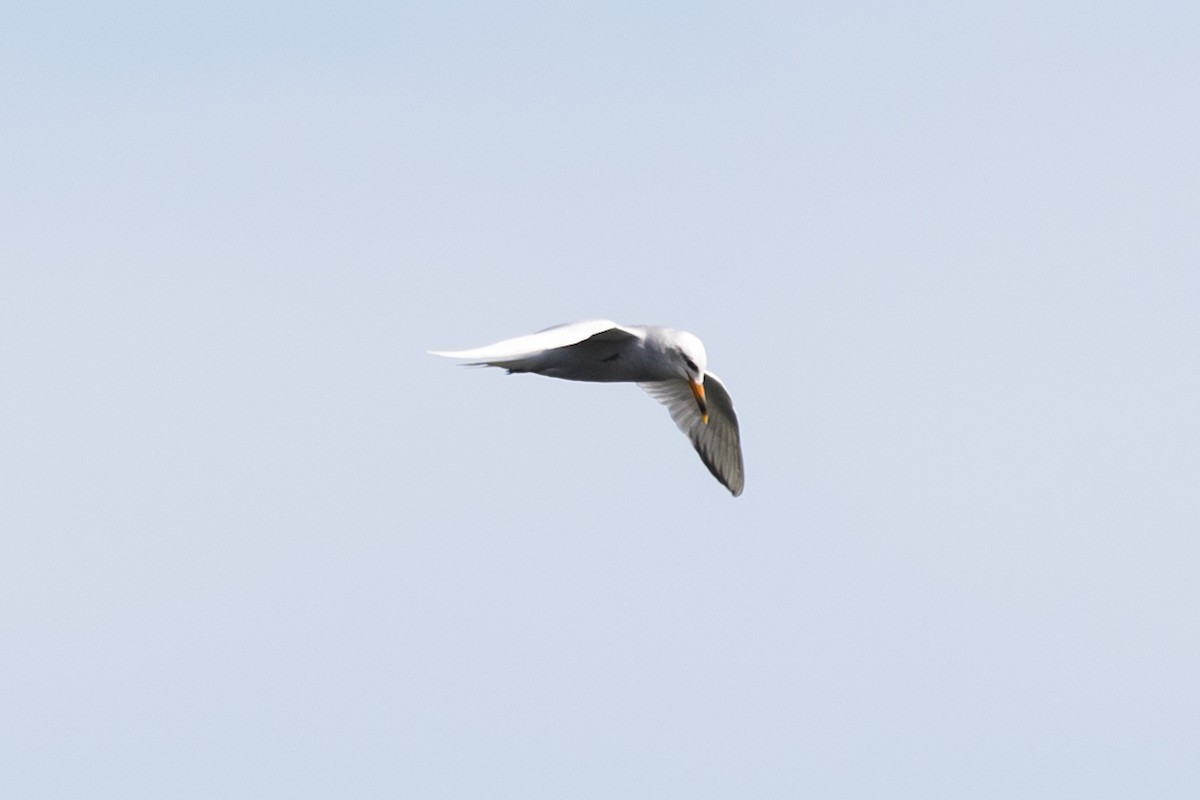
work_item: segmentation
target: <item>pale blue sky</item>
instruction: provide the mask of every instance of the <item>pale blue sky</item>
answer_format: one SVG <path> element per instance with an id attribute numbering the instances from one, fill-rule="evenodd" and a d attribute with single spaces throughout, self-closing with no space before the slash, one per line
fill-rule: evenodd
<path id="1" fill-rule="evenodd" d="M 5 11 L 0 40 L 0 500 L 0 774 L 11 797 L 818 798 L 1194 798 L 1200 791 L 1200 77 L 1200 10 L 1194 3 L 620 4 L 150 3 L 33 3 Z M 589 316 L 670 325 L 700 335 L 741 416 L 748 485 L 736 501 L 711 478 L 661 407 L 635 389 L 459 369 L 423 351 L 467 347 Z"/>

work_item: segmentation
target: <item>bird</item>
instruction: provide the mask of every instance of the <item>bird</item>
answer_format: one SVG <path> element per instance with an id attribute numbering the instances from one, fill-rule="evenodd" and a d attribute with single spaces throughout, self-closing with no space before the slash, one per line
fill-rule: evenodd
<path id="1" fill-rule="evenodd" d="M 679 429 L 687 435 L 709 472 L 737 498 L 744 489 L 744 468 L 738 421 L 730 395 L 718 377 L 707 369 L 707 355 L 701 340 L 689 332 L 653 325 L 621 325 L 608 320 L 587 320 L 554 326 L 529 335 L 516 337 L 474 349 L 455 351 L 428 351 L 430 355 L 469 360 L 463 366 L 485 366 L 503 368 L 508 374 L 531 373 L 567 380 L 597 382 L 633 382 L 666 407 Z"/>
<path id="2" fill-rule="evenodd" d="M 745 486 L 742 443 L 732 399 L 719 378 L 708 370 L 708 356 L 700 339 L 688 332 L 657 325 L 619 325 L 608 319 L 590 319 L 553 327 L 469 350 L 429 350 L 429 354 L 467 360 L 463 366 L 501 367 L 510 373 L 534 373 L 555 379 L 597 381 L 601 383 L 635 383 L 667 408 L 680 431 L 685 432 L 709 472 L 737 498 Z"/>

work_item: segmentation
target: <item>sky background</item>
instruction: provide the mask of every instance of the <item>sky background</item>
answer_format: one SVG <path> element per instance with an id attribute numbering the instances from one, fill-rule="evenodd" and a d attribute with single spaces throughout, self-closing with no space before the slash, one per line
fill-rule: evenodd
<path id="1" fill-rule="evenodd" d="M 1196 798 L 1200 784 L 1200 6 L 1190 2 L 842 3 L 101 3 L 16 3 L 0 23 L 0 747 L 4 795 L 15 798 Z M 711 478 L 663 409 L 632 386 L 580 384 L 456 367 L 424 351 L 471 347 L 567 321 L 597 317 L 682 328 L 700 335 L 741 416 L 748 484 L 736 500 Z"/>

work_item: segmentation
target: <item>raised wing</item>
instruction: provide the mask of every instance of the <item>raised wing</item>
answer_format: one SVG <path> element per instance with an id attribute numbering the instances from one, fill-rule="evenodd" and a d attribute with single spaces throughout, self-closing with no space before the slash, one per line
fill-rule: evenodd
<path id="1" fill-rule="evenodd" d="M 739 426 L 730 396 L 721 381 L 713 373 L 706 373 L 704 385 L 709 414 L 708 423 L 704 422 L 690 386 L 685 379 L 639 383 L 642 389 L 666 406 L 678 427 L 687 435 L 709 471 L 736 496 L 742 493 L 744 486 L 744 468 L 740 442 Z"/>
<path id="2" fill-rule="evenodd" d="M 433 355 L 469 359 L 482 364 L 502 365 L 507 362 L 550 350 L 574 345 L 594 337 L 616 340 L 642 337 L 640 333 L 608 320 L 589 320 L 558 325 L 535 333 L 505 340 L 479 348 L 459 351 L 428 351 Z"/>

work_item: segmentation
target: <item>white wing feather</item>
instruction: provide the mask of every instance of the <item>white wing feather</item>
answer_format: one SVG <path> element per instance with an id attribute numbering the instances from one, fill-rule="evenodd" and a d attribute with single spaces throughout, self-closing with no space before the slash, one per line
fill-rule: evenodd
<path id="1" fill-rule="evenodd" d="M 736 496 L 742 493 L 744 486 L 744 469 L 738 422 L 730 396 L 718 377 L 710 372 L 705 375 L 704 383 L 710 421 L 704 422 L 690 386 L 685 379 L 639 383 L 640 387 L 668 409 L 677 426 L 688 436 L 699 455 L 712 474 Z"/>
<path id="2" fill-rule="evenodd" d="M 591 337 L 609 330 L 618 330 L 641 339 L 642 333 L 624 327 L 608 320 L 588 320 L 555 326 L 536 333 L 504 340 L 493 344 L 473 349 L 458 351 L 428 351 L 434 355 L 491 362 L 507 360 L 577 344 Z"/>

